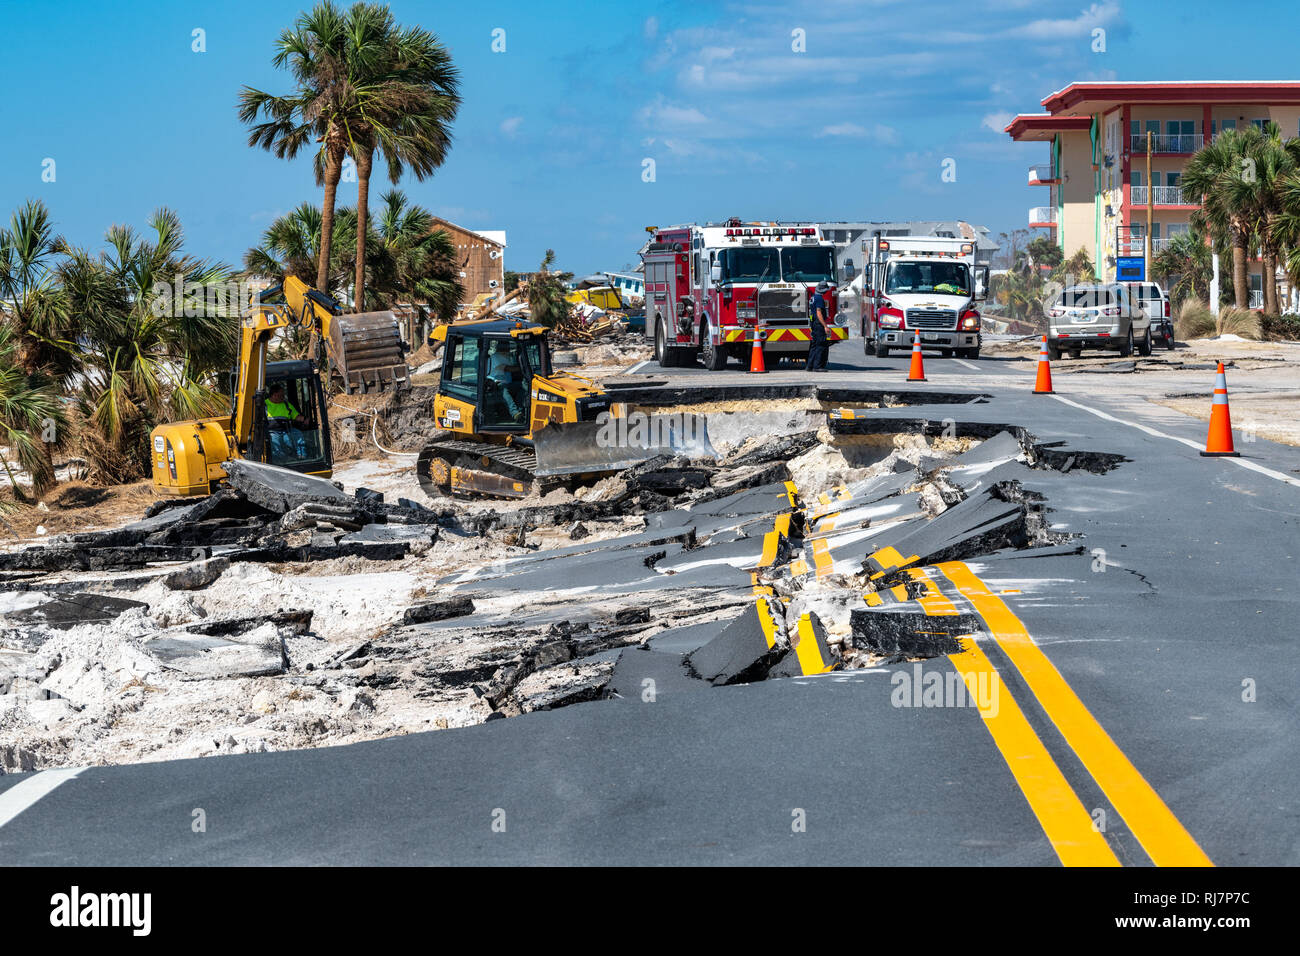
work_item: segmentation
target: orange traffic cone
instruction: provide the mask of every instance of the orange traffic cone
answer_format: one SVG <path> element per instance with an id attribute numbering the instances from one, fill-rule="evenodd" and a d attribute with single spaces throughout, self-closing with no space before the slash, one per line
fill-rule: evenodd
<path id="1" fill-rule="evenodd" d="M 751 358 L 749 370 L 750 373 L 765 373 L 766 371 L 763 347 L 763 337 L 764 333 L 761 330 L 755 329 L 753 343 L 751 350 Z"/>
<path id="2" fill-rule="evenodd" d="M 1054 394 L 1052 383 L 1049 357 L 1047 347 L 1047 338 L 1045 334 L 1042 339 L 1037 370 L 1037 377 L 1033 394 Z"/>
<path id="3" fill-rule="evenodd" d="M 1240 456 L 1234 449 L 1224 366 L 1220 360 L 1217 370 L 1206 448 L 1200 455 L 1208 457 Z"/>
<path id="4" fill-rule="evenodd" d="M 909 374 L 907 381 L 918 381 L 922 382 L 927 381 L 924 371 L 922 353 L 919 332 L 914 332 L 914 337 Z"/>

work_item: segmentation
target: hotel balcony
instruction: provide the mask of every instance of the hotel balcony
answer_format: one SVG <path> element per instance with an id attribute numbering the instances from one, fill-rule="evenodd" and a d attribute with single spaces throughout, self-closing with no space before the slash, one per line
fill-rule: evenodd
<path id="1" fill-rule="evenodd" d="M 1195 206 L 1199 204 L 1184 195 L 1180 186 L 1130 186 L 1130 207 L 1145 206 L 1148 201 L 1148 193 L 1152 193 L 1151 198 L 1153 205 L 1184 206 Z"/>
<path id="2" fill-rule="evenodd" d="M 1048 227 L 1056 226 L 1057 221 L 1057 211 L 1056 207 L 1034 207 L 1029 210 L 1028 219 L 1029 228 Z"/>
<path id="3" fill-rule="evenodd" d="M 1028 185 L 1053 185 L 1058 184 L 1060 180 L 1053 170 L 1051 164 L 1037 164 L 1029 167 L 1028 180 Z"/>
<path id="4" fill-rule="evenodd" d="M 1205 138 L 1203 134 L 1151 134 L 1151 154 L 1192 154 L 1204 146 Z M 1146 155 L 1148 134 L 1141 133 L 1130 137 L 1130 153 L 1135 154 Z"/>

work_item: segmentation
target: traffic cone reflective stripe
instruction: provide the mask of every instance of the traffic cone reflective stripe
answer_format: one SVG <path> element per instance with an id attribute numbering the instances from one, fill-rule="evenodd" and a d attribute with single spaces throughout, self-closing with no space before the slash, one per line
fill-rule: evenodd
<path id="1" fill-rule="evenodd" d="M 1043 335 L 1041 343 L 1034 394 L 1054 394 L 1051 377 L 1049 356 L 1047 346 L 1047 336 Z"/>
<path id="2" fill-rule="evenodd" d="M 1223 363 L 1218 363 L 1206 448 L 1200 455 L 1208 457 L 1240 456 L 1234 449 L 1226 382 L 1226 375 Z"/>
<path id="3" fill-rule="evenodd" d="M 922 353 L 919 332 L 914 332 L 914 338 L 909 375 L 907 381 L 927 381 L 924 371 Z"/>
<path id="4" fill-rule="evenodd" d="M 751 358 L 749 372 L 754 373 L 765 373 L 766 371 L 763 347 L 763 332 L 755 328 L 753 343 L 751 350 Z"/>

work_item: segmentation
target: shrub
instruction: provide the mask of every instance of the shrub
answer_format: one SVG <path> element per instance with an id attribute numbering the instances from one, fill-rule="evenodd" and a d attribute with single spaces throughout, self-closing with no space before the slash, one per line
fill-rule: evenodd
<path id="1" fill-rule="evenodd" d="M 1300 315 L 1294 314 L 1284 314 L 1277 316 L 1264 316 L 1261 320 L 1261 332 L 1264 339 L 1272 341 L 1300 341 Z"/>
<path id="2" fill-rule="evenodd" d="M 1175 324 L 1176 338 L 1183 340 L 1210 336 L 1216 333 L 1216 321 L 1207 304 L 1198 300 L 1189 298 L 1180 304 Z"/>
<path id="3" fill-rule="evenodd" d="M 1238 336 L 1246 339 L 1257 340 L 1261 339 L 1261 326 L 1260 315 L 1254 311 L 1237 309 L 1232 307 L 1225 307 L 1220 309 L 1218 320 L 1217 334 L 1222 335 L 1229 334 Z"/>

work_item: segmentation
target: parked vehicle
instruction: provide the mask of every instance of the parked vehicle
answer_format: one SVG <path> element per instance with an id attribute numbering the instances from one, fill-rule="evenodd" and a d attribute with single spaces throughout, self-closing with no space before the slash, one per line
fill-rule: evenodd
<path id="1" fill-rule="evenodd" d="M 1174 331 L 1170 302 L 1167 292 L 1154 282 L 1135 282 L 1127 284 L 1131 295 L 1136 298 L 1150 320 L 1152 340 L 1170 350 L 1174 349 Z"/>
<path id="2" fill-rule="evenodd" d="M 976 304 L 987 296 L 988 267 L 975 264 L 975 244 L 969 240 L 945 237 L 901 237 L 863 241 L 867 259 L 862 278 L 859 319 L 866 354 L 887 357 L 891 349 L 909 351 L 918 332 L 923 348 L 940 349 L 944 357 L 978 358 L 981 345 L 981 317 Z"/>
<path id="3" fill-rule="evenodd" d="M 1075 285 L 1063 290 L 1048 311 L 1048 353 L 1050 359 L 1058 360 L 1063 352 L 1069 352 L 1073 358 L 1079 358 L 1084 349 L 1118 350 L 1121 356 L 1131 356 L 1136 348 L 1144 357 L 1152 353 L 1152 340 L 1150 319 L 1124 283 L 1093 283 Z"/>

